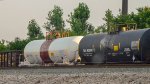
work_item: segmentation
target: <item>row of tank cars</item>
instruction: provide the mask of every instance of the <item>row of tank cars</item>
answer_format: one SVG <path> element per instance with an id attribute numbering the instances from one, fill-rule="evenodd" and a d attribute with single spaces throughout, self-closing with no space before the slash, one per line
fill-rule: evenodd
<path id="1" fill-rule="evenodd" d="M 25 61 L 31 64 L 74 64 L 78 63 L 83 64 L 96 64 L 115 63 L 149 63 L 150 61 L 150 29 L 138 29 L 140 30 L 135 30 L 121 31 L 113 33 L 109 33 L 94 34 L 83 36 L 75 36 L 69 37 L 59 38 L 52 40 L 36 40 L 32 41 L 25 46 L 24 53 Z"/>

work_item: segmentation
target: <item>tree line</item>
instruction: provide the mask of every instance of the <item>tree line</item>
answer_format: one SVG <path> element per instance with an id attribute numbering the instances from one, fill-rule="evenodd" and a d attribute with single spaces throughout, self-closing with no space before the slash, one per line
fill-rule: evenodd
<path id="1" fill-rule="evenodd" d="M 137 8 L 137 13 L 131 12 L 131 13 L 126 15 L 122 15 L 121 10 L 119 10 L 119 15 L 118 13 L 115 17 L 110 9 L 106 10 L 105 15 L 106 16 L 102 19 L 106 22 L 105 23 L 97 27 L 94 27 L 90 22 L 89 24 L 88 20 L 90 17 L 90 10 L 86 3 L 79 3 L 78 7 L 77 7 L 68 15 L 69 19 L 65 20 L 70 24 L 70 28 L 65 28 L 65 21 L 63 18 L 63 9 L 59 6 L 54 6 L 54 7 L 50 12 L 49 10 L 48 15 L 46 18 L 47 22 L 44 23 L 43 28 L 47 29 L 45 30 L 47 31 L 61 32 L 69 32 L 70 34 L 70 36 L 80 35 L 84 35 L 96 33 L 107 32 L 113 31 L 115 27 L 115 24 L 120 24 L 135 23 L 137 24 L 137 28 L 140 29 L 146 28 L 150 28 L 150 7 L 143 7 Z M 22 40 L 18 37 L 16 37 L 13 41 L 9 42 L 2 39 L 0 42 L 0 51 L 19 50 L 23 50 L 27 43 L 33 40 L 42 39 L 44 39 L 45 38 L 40 26 L 38 24 L 35 19 L 31 19 L 29 22 L 27 29 L 28 29 L 27 38 Z"/>
<path id="2" fill-rule="evenodd" d="M 109 32 L 114 30 L 116 24 L 124 24 L 133 23 L 137 24 L 137 29 L 139 29 L 150 28 L 150 7 L 146 7 L 148 6 L 144 7 L 141 7 L 136 9 L 137 11 L 137 13 L 131 12 L 131 13 L 126 15 L 122 15 L 121 10 L 120 10 L 118 15 L 116 16 L 115 17 L 110 9 L 109 9 L 106 11 L 105 16 L 103 19 L 106 23 L 105 23 L 97 28 L 96 31 L 97 33 L 102 32 Z"/>

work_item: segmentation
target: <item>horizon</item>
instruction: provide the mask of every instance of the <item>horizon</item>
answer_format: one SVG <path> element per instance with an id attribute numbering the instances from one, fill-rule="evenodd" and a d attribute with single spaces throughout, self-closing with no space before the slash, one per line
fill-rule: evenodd
<path id="1" fill-rule="evenodd" d="M 64 14 L 62 15 L 65 22 L 67 18 L 68 20 L 68 14 L 69 16 L 70 12 L 73 12 L 73 9 L 77 7 L 79 3 L 79 2 L 83 2 L 87 4 L 90 10 L 90 17 L 88 21 L 90 23 L 96 27 L 101 25 L 105 22 L 101 19 L 104 17 L 105 13 L 106 10 L 108 9 L 112 10 L 113 15 L 115 15 L 115 16 L 119 13 L 119 9 L 123 8 L 122 7 L 122 0 L 118 0 L 112 1 L 108 0 L 102 1 L 104 0 L 96 0 L 92 1 L 88 0 L 77 0 L 72 1 L 68 0 L 63 0 L 63 3 L 58 0 L 44 0 L 46 1 L 38 0 L 0 0 L 0 11 L 1 9 L 0 18 L 0 30 L 1 28 L 0 36 L 0 40 L 2 39 L 10 41 L 14 40 L 15 37 L 19 37 L 19 38 L 23 39 L 27 38 L 27 29 L 28 23 L 31 19 L 35 19 L 41 28 L 45 36 L 45 29 L 42 27 L 46 21 L 46 18 L 49 11 L 53 9 L 54 5 L 56 5 L 60 6 L 63 10 Z M 128 9 L 128 13 L 135 12 L 136 14 L 136 9 L 140 7 L 149 6 L 150 6 L 150 1 L 148 0 L 131 0 L 133 1 L 128 1 L 129 5 Z M 69 28 L 70 27 L 68 23 L 66 22 L 64 23 L 66 24 L 65 28 Z"/>

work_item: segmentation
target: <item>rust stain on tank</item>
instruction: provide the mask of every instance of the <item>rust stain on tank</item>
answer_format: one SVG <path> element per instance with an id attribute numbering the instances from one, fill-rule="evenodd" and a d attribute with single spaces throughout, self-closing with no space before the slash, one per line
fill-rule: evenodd
<path id="1" fill-rule="evenodd" d="M 49 56 L 48 51 L 48 49 L 52 41 L 53 40 L 47 40 L 41 45 L 40 52 L 40 56 L 43 62 L 46 63 L 53 63 Z"/>

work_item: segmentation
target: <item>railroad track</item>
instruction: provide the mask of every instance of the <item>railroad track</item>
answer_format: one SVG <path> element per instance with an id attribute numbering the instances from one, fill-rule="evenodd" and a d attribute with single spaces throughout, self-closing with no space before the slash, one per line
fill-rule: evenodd
<path id="1" fill-rule="evenodd" d="M 46 66 L 29 66 L 15 67 L 0 67 L 0 69 L 22 69 L 26 68 L 30 69 L 30 68 L 34 69 L 38 69 L 42 68 L 45 69 L 43 68 L 47 69 L 45 68 L 54 69 L 59 68 L 57 69 L 62 68 L 142 68 L 149 67 L 150 69 L 150 64 L 95 64 L 93 65 L 60 65 Z"/>

